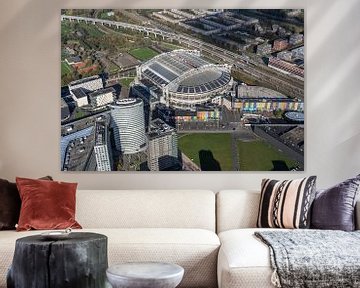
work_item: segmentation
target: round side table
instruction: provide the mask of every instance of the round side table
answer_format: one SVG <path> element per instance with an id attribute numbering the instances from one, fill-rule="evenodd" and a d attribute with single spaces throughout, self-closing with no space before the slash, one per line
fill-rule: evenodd
<path id="1" fill-rule="evenodd" d="M 101 234 L 82 232 L 72 232 L 66 239 L 56 240 L 49 240 L 40 235 L 31 236 L 20 238 L 16 241 L 13 262 L 7 278 L 7 288 L 19 288 L 23 287 L 34 288 L 93 288 L 104 287 L 106 282 L 106 270 L 108 266 L 107 253 L 107 237 Z"/>
<path id="2" fill-rule="evenodd" d="M 176 288 L 180 283 L 184 274 L 184 269 L 180 266 L 175 264 L 156 262 L 137 262 L 129 263 L 119 264 L 109 267 L 106 272 L 108 280 L 114 288 Z"/>

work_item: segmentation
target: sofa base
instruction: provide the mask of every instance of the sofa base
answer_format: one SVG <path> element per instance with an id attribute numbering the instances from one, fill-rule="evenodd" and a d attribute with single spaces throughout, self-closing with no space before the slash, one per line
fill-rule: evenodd
<path id="1" fill-rule="evenodd" d="M 83 229 L 78 231 L 93 232 L 103 234 L 108 237 L 108 259 L 109 265 L 113 265 L 117 263 L 145 261 L 155 261 L 175 263 L 183 267 L 185 271 L 183 279 L 179 287 L 202 287 L 206 288 L 217 287 L 216 270 L 218 251 L 220 244 L 219 239 L 215 233 L 209 230 L 197 229 L 155 228 L 135 228 L 131 229 Z M 0 244 L 0 287 L 5 288 L 7 271 L 12 261 L 16 239 L 22 237 L 39 234 L 45 231 L 29 231 L 25 232 L 5 231 L 1 231 Z"/>

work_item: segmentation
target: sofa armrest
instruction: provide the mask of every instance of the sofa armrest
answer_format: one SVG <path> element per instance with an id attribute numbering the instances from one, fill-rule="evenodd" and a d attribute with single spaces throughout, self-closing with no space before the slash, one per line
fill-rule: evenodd
<path id="1" fill-rule="evenodd" d="M 358 199 L 357 203 L 356 201 L 355 214 L 355 223 L 356 221 L 355 225 L 356 229 L 355 227 L 356 230 L 360 230 L 360 199 Z"/>

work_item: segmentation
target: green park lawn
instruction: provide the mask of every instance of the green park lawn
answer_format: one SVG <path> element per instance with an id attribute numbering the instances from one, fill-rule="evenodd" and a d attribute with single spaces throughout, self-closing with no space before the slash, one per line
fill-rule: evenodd
<path id="1" fill-rule="evenodd" d="M 164 42 L 160 42 L 159 44 L 160 46 L 165 48 L 171 50 L 183 49 L 184 47 L 177 45 L 176 45 L 169 43 Z"/>
<path id="2" fill-rule="evenodd" d="M 101 36 L 104 35 L 104 32 L 103 32 L 95 25 L 90 24 L 90 25 L 86 23 L 78 23 L 78 25 L 84 29 L 88 35 L 88 36 L 96 38 Z"/>
<path id="3" fill-rule="evenodd" d="M 239 141 L 238 146 L 239 155 L 240 161 L 240 171 L 256 171 L 289 170 L 285 167 L 290 168 L 296 166 L 296 161 L 289 159 L 284 153 L 279 151 L 266 142 L 260 140 L 247 142 Z M 279 165 L 277 169 L 274 169 L 273 161 L 278 161 Z"/>
<path id="4" fill-rule="evenodd" d="M 75 119 L 79 119 L 84 117 L 85 115 L 86 117 L 86 113 L 82 110 L 80 109 L 82 108 L 76 108 L 74 112 L 73 111 L 75 118 Z"/>
<path id="5" fill-rule="evenodd" d="M 179 146 L 180 150 L 190 158 L 195 163 L 201 168 L 199 153 L 201 150 L 210 151 L 214 159 L 219 162 L 220 170 L 225 171 L 231 171 L 232 169 L 231 137 L 231 134 L 217 133 L 198 133 L 194 134 L 179 134 Z M 205 170 L 214 170 L 210 168 L 208 169 L 202 169 Z M 207 155 L 211 155 L 209 152 Z"/>
<path id="6" fill-rule="evenodd" d="M 70 74 L 72 70 L 72 68 L 64 61 L 62 61 L 61 64 L 61 76 L 68 74 Z"/>
<path id="7" fill-rule="evenodd" d="M 158 53 L 152 49 L 148 47 L 145 47 L 141 48 L 136 48 L 129 51 L 129 55 L 130 54 L 134 57 L 142 61 L 145 61 L 150 59 L 157 55 L 158 55 Z"/>
<path id="8" fill-rule="evenodd" d="M 112 63 L 110 63 L 110 67 L 109 65 L 108 70 L 111 74 L 116 73 L 119 71 L 119 67 L 116 65 Z"/>
<path id="9" fill-rule="evenodd" d="M 129 87 L 131 82 L 134 80 L 134 77 L 126 77 L 128 78 L 123 78 L 119 80 L 120 85 L 127 87 Z"/>

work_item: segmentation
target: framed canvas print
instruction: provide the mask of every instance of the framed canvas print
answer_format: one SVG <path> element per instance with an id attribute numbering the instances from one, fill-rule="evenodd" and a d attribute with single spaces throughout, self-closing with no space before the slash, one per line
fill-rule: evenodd
<path id="1" fill-rule="evenodd" d="M 117 10 L 109 9 L 63 9 L 61 16 L 61 171 L 304 171 L 304 10 L 298 9 L 164 9 Z"/>

